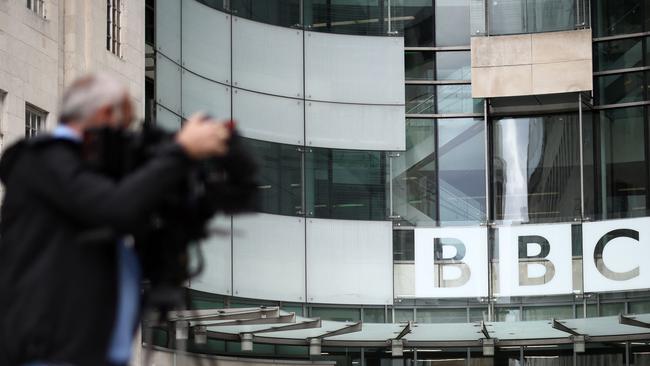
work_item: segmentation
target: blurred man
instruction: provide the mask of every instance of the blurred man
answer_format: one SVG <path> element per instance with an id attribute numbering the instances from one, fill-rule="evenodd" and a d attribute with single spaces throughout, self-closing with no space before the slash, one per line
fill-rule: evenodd
<path id="1" fill-rule="evenodd" d="M 7 150 L 0 162 L 0 177 L 6 188 L 6 195 L 1 210 L 0 239 L 0 365 L 126 365 L 129 360 L 134 333 L 137 327 L 140 307 L 140 267 L 131 240 L 108 240 L 90 243 L 79 240 L 80 234 L 99 227 L 107 227 L 127 236 L 185 176 L 192 160 L 222 155 L 227 152 L 230 133 L 225 123 L 204 120 L 204 116 L 196 115 L 189 119 L 177 134 L 174 142 L 160 148 L 156 156 L 138 170 L 118 181 L 90 170 L 82 160 L 81 149 L 84 133 L 87 129 L 104 127 L 127 128 L 133 120 L 133 107 L 127 90 L 110 76 L 99 74 L 85 77 L 75 82 L 65 93 L 61 105 L 60 124 L 48 137 L 20 143 Z"/>

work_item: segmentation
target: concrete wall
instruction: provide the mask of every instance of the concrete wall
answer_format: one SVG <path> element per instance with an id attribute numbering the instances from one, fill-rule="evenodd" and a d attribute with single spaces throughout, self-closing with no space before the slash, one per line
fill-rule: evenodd
<path id="1" fill-rule="evenodd" d="M 130 89 L 136 102 L 138 114 L 143 115 L 144 83 L 144 1 L 124 1 L 122 16 L 122 27 L 123 50 L 122 57 L 118 57 L 106 50 L 106 4 L 101 1 L 75 0 L 49 0 L 45 2 L 45 19 L 26 8 L 25 0 L 0 0 L 0 94 L 4 95 L 4 102 L 0 101 L 0 132 L 2 136 L 2 145 L 6 146 L 13 141 L 24 136 L 25 102 L 34 105 L 47 112 L 46 127 L 51 128 L 56 125 L 59 99 L 64 87 L 77 77 L 91 71 L 101 70 L 115 73 Z"/>
<path id="2" fill-rule="evenodd" d="M 488 37 L 473 37 L 471 41 L 472 85 L 472 96 L 476 98 L 547 94 L 592 90 L 592 50 L 591 29 L 571 31 Z"/>

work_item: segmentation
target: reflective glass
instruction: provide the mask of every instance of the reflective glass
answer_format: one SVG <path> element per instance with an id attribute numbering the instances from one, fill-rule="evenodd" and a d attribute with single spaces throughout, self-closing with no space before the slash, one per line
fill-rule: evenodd
<path id="1" fill-rule="evenodd" d="M 625 304 L 623 303 L 607 303 L 603 304 L 600 304 L 600 316 L 613 316 L 621 314 L 625 314 Z"/>
<path id="2" fill-rule="evenodd" d="M 571 221 L 579 215 L 580 203 L 579 134 L 577 116 L 572 114 L 537 117 L 507 118 L 494 120 L 493 137 L 493 196 L 495 220 L 505 222 L 538 222 Z"/>
<path id="3" fill-rule="evenodd" d="M 485 199 L 485 133 L 483 120 L 469 119 L 439 119 L 438 124 L 438 166 L 439 214 L 441 224 L 475 224 L 484 221 L 486 216 Z"/>
<path id="4" fill-rule="evenodd" d="M 506 321 L 504 322 L 520 321 L 521 319 L 521 312 L 519 308 L 498 308 L 497 307 L 496 312 L 497 321 Z"/>
<path id="5" fill-rule="evenodd" d="M 223 11 L 226 9 L 226 5 L 224 0 L 195 0 L 215 9 L 217 9 Z M 233 2 L 238 0 L 230 0 L 233 1 Z"/>
<path id="6" fill-rule="evenodd" d="M 643 107 L 636 107 L 601 111 L 594 128 L 593 145 L 585 148 L 592 149 L 596 161 L 594 169 L 596 177 L 595 188 L 596 218 L 618 218 L 642 216 L 646 214 L 647 188 L 647 176 L 648 172 L 646 159 L 648 147 L 646 141 L 647 123 Z"/>
<path id="7" fill-rule="evenodd" d="M 405 51 L 405 78 L 408 80 L 434 80 L 434 53 L 425 51 Z"/>
<path id="8" fill-rule="evenodd" d="M 600 343 L 586 342 L 586 352 L 582 353 L 577 353 L 574 355 L 575 359 L 575 365 L 580 366 L 592 366 L 596 365 L 619 366 L 627 365 L 625 356 L 626 350 L 624 342 L 614 342 Z"/>
<path id="9" fill-rule="evenodd" d="M 261 22 L 287 27 L 291 27 L 300 24 L 300 0 L 230 0 L 230 6 L 234 15 L 250 19 Z M 223 0 L 212 0 L 212 2 L 223 3 Z"/>
<path id="10" fill-rule="evenodd" d="M 459 52 L 436 52 L 436 71 L 435 80 L 471 80 L 471 57 L 470 52 L 464 51 Z"/>
<path id="11" fill-rule="evenodd" d="M 331 33 L 367 35 L 385 35 L 387 30 L 384 20 L 387 16 L 382 2 L 378 0 L 304 0 L 304 24 L 309 26 L 309 30 Z"/>
<path id="12" fill-rule="evenodd" d="M 398 323 L 412 321 L 414 320 L 414 310 L 412 309 L 394 309 L 394 313 L 395 319 L 394 323 Z"/>
<path id="13" fill-rule="evenodd" d="M 571 30 L 575 28 L 576 18 L 575 0 L 526 0 L 526 9 L 527 11 L 526 26 L 528 33 L 544 32 L 566 30 Z"/>
<path id="14" fill-rule="evenodd" d="M 406 85 L 405 92 L 406 90 L 406 114 L 429 114 L 434 113 L 435 98 L 434 97 L 434 86 L 430 85 Z"/>
<path id="15" fill-rule="evenodd" d="M 436 113 L 441 114 L 470 113 L 481 112 L 483 108 L 483 104 L 481 99 L 472 99 L 471 85 L 465 84 L 459 84 L 457 85 L 440 85 L 436 86 Z"/>
<path id="16" fill-rule="evenodd" d="M 524 307 L 523 312 L 523 321 L 542 320 L 549 320 L 554 318 L 559 319 L 569 319 L 574 318 L 573 306 L 569 305 L 563 306 L 546 306 Z"/>
<path id="17" fill-rule="evenodd" d="M 583 318 L 598 317 L 598 308 L 596 304 L 587 304 L 587 312 L 585 317 L 584 307 L 582 304 L 578 304 L 577 306 L 576 304 L 576 318 Z"/>
<path id="18" fill-rule="evenodd" d="M 650 313 L 650 301 L 638 301 L 636 302 L 631 302 L 627 305 L 629 305 L 629 313 L 632 314 L 639 314 Z"/>
<path id="19" fill-rule="evenodd" d="M 444 308 L 434 309 L 430 309 L 418 308 L 416 312 L 416 321 L 420 323 L 467 323 L 467 311 L 465 308 L 449 309 Z"/>
<path id="20" fill-rule="evenodd" d="M 414 230 L 393 230 L 393 261 L 414 261 Z"/>
<path id="21" fill-rule="evenodd" d="M 258 211 L 267 213 L 285 215 L 297 215 L 301 210 L 302 203 L 301 155 L 296 146 L 280 144 L 256 140 L 245 139 L 245 145 L 256 159 L 258 166 L 258 174 L 257 178 L 259 191 L 258 196 Z"/>
<path id="22" fill-rule="evenodd" d="M 470 42 L 470 15 L 469 0 L 435 0 L 435 36 L 436 40 L 435 45 L 439 47 L 446 46 L 469 46 Z"/>
<path id="23" fill-rule="evenodd" d="M 306 192 L 308 215 L 319 218 L 373 220 L 385 220 L 387 216 L 386 198 L 387 166 L 384 152 L 369 151 L 338 150 L 318 148 L 313 148 L 306 155 L 306 180 L 307 188 Z"/>
<path id="24" fill-rule="evenodd" d="M 360 308 L 341 308 L 319 307 L 311 307 L 311 317 L 319 317 L 323 320 L 342 321 L 360 321 L 361 319 Z"/>
<path id="25" fill-rule="evenodd" d="M 363 319 L 364 323 L 385 323 L 385 309 L 383 308 L 364 308 L 363 311 Z"/>
<path id="26" fill-rule="evenodd" d="M 470 308 L 469 313 L 469 322 L 471 322 L 488 321 L 488 309 L 486 308 Z"/>
<path id="27" fill-rule="evenodd" d="M 601 76 L 596 78 L 597 102 L 602 105 L 625 103 L 630 102 L 641 101 L 645 99 L 644 90 L 644 76 L 643 72 L 634 72 L 629 73 Z"/>
<path id="28" fill-rule="evenodd" d="M 434 226 L 437 218 L 437 198 L 436 155 L 435 119 L 406 119 L 406 145 L 407 151 L 391 159 L 391 177 L 393 184 L 392 200 L 393 204 L 393 215 L 398 216 L 409 224 L 421 226 Z"/>
<path id="29" fill-rule="evenodd" d="M 644 23 L 643 4 L 643 0 L 600 0 L 592 3 L 595 11 L 595 18 L 594 37 L 602 37 L 616 35 L 642 32 Z"/>
<path id="30" fill-rule="evenodd" d="M 404 37 L 404 45 L 407 47 L 422 47 L 434 45 L 433 36 L 433 29 L 434 25 L 433 16 L 433 0 L 391 0 L 391 6 L 392 30 L 396 32 Z"/>
<path id="31" fill-rule="evenodd" d="M 634 38 L 632 39 L 625 39 L 606 42 L 599 42 L 594 44 L 594 48 L 597 68 L 597 71 L 604 71 L 636 67 L 643 65 L 643 38 Z M 645 61 L 650 63 L 650 60 Z"/>
<path id="32" fill-rule="evenodd" d="M 488 2 L 488 8 L 490 23 L 489 34 L 496 35 L 530 33 L 575 29 L 576 18 L 575 7 L 575 0 L 503 0 Z"/>

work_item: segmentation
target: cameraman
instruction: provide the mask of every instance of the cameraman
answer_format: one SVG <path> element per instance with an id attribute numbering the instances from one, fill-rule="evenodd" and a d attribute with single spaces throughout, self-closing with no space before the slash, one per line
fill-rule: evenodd
<path id="1" fill-rule="evenodd" d="M 205 121 L 202 115 L 192 116 L 177 134 L 174 142 L 159 148 L 155 157 L 133 173 L 117 181 L 90 170 L 82 158 L 83 135 L 87 129 L 105 127 L 128 128 L 133 119 L 133 106 L 126 88 L 110 76 L 95 74 L 76 80 L 64 94 L 61 107 L 60 125 L 48 136 L 18 143 L 6 151 L 0 162 L 0 177 L 6 188 L 6 195 L 1 209 L 0 238 L 0 365 L 127 365 L 140 311 L 140 265 L 128 233 L 139 225 L 162 199 L 185 177 L 192 160 L 223 155 L 227 152 L 230 131 L 225 124 Z M 107 227 L 123 235 L 124 239 L 90 243 L 79 239 L 84 232 Z"/>

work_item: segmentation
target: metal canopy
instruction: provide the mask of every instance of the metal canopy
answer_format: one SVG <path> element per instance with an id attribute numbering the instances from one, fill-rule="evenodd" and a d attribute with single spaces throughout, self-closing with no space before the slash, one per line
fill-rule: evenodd
<path id="1" fill-rule="evenodd" d="M 302 317 L 273 308 L 251 308 L 202 311 L 194 313 L 176 312 L 175 320 L 188 321 L 194 326 L 207 326 L 208 337 L 218 339 L 239 340 L 241 334 L 252 334 L 256 343 L 308 345 L 311 339 L 320 339 L 324 346 L 386 347 L 391 340 L 401 340 L 405 347 L 461 347 L 480 346 L 485 339 L 495 340 L 497 346 L 558 344 L 572 343 L 574 338 L 584 336 L 590 341 L 650 340 L 650 314 L 628 315 L 580 319 L 510 322 L 494 322 L 423 324 L 412 322 L 397 324 L 390 324 L 328 321 Z"/>

